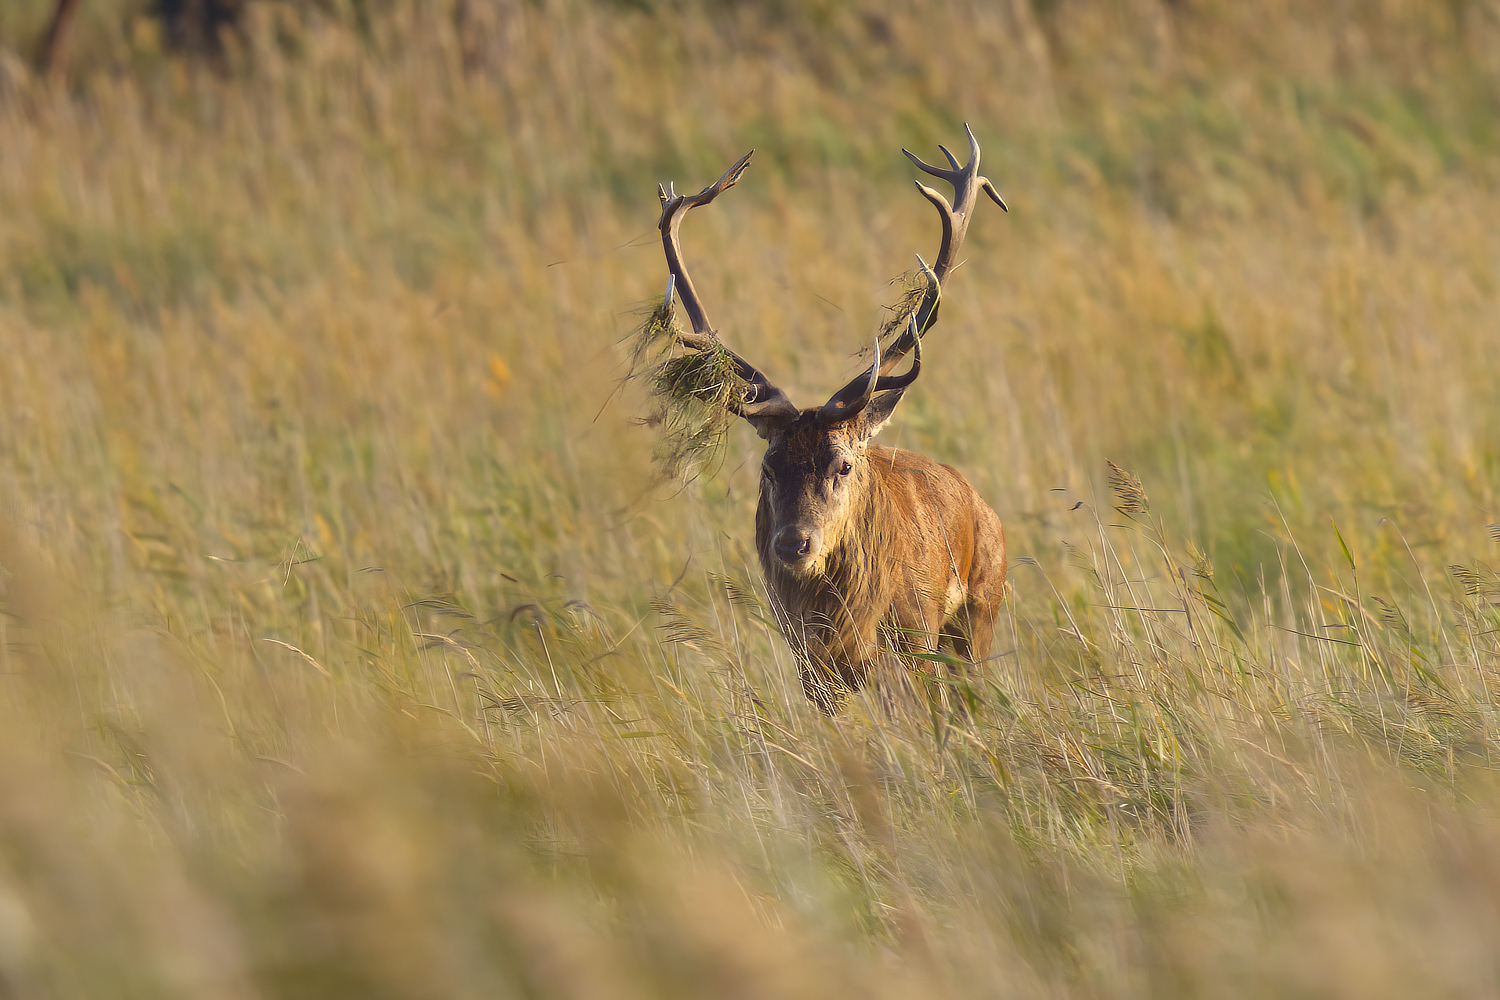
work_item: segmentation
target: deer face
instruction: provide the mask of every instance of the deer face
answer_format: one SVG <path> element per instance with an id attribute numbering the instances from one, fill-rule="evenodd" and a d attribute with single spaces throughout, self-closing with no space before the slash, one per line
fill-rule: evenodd
<path id="1" fill-rule="evenodd" d="M 787 570 L 800 577 L 821 575 L 828 554 L 842 542 L 851 524 L 855 523 L 868 489 L 867 449 L 871 438 L 885 425 L 901 395 L 900 390 L 879 395 L 861 412 L 851 418 L 831 423 L 817 409 L 810 409 L 770 430 L 760 484 L 760 505 L 770 518 L 764 556 L 773 557 Z"/>

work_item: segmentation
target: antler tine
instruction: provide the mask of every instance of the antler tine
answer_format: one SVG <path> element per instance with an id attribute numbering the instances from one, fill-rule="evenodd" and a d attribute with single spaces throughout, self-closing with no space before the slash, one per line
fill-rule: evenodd
<path id="1" fill-rule="evenodd" d="M 994 203 L 1008 213 L 1008 206 L 990 180 L 986 177 L 979 177 L 981 187 Z"/>
<path id="2" fill-rule="evenodd" d="M 943 241 L 933 267 L 940 280 L 946 277 L 964 237 L 977 193 L 982 189 L 1002 207 L 1006 207 L 991 182 L 979 173 L 980 149 L 971 127 L 965 125 L 970 147 L 969 162 L 961 165 L 951 151 L 941 144 L 939 148 L 951 165 L 951 169 L 929 165 L 905 148 L 901 151 L 923 172 L 947 181 L 954 186 L 954 198 L 951 203 L 938 191 L 918 183 L 918 188 L 938 211 L 943 225 Z"/>
<path id="3" fill-rule="evenodd" d="M 906 374 L 899 376 L 881 376 L 875 387 L 875 392 L 880 392 L 899 389 L 903 390 L 914 382 L 920 373 L 921 369 L 921 335 L 917 331 L 915 314 L 913 315 L 908 332 L 913 336 L 912 351 L 912 364 Z"/>
<path id="4" fill-rule="evenodd" d="M 664 190 L 659 184 L 659 197 L 662 203 L 662 213 L 659 223 L 669 270 L 676 279 L 677 291 L 695 334 L 712 337 L 713 331 L 701 301 L 682 261 L 679 237 L 681 222 L 687 211 L 710 203 L 721 193 L 734 185 L 747 167 L 755 150 L 751 150 L 726 171 L 724 175 L 694 196 L 677 196 L 671 183 Z"/>
<path id="5" fill-rule="evenodd" d="M 873 343 L 874 359 L 869 368 L 837 392 L 819 409 L 818 421 L 825 425 L 852 419 L 865 408 L 873 397 L 879 386 L 878 370 L 880 365 L 880 354 L 878 335 Z"/>
<path id="6" fill-rule="evenodd" d="M 918 189 L 938 212 L 942 228 L 940 248 L 931 270 L 934 286 L 939 286 L 953 266 L 965 236 L 978 192 L 982 189 L 990 199 L 1008 212 L 1008 208 L 990 180 L 979 174 L 980 148 L 972 129 L 965 124 L 970 150 L 967 164 L 960 165 L 956 157 L 943 145 L 938 146 L 952 167 L 946 168 L 929 165 L 905 148 L 901 151 L 923 172 L 947 181 L 954 186 L 954 197 L 952 203 L 937 190 L 917 182 Z M 883 374 L 891 371 L 903 356 L 912 350 L 918 339 L 933 324 L 939 299 L 930 291 L 918 308 L 913 325 L 888 347 L 883 364 Z"/>
<path id="7" fill-rule="evenodd" d="M 921 194 L 937 209 L 942 227 L 942 237 L 939 253 L 934 263 L 940 280 L 946 273 L 951 262 L 955 240 L 955 232 L 960 221 L 967 222 L 966 217 L 961 220 L 957 218 L 955 210 L 944 195 L 935 189 L 916 181 L 915 185 Z M 958 235 L 958 242 L 962 241 L 962 235 Z"/>
<path id="8" fill-rule="evenodd" d="M 916 325 L 916 313 L 912 314 L 909 332 L 913 339 L 911 368 L 903 376 L 878 376 L 881 360 L 878 336 L 874 342 L 874 359 L 868 368 L 831 397 L 819 411 L 819 421 L 825 424 L 834 423 L 852 418 L 864 409 L 876 394 L 892 390 L 904 390 L 916 380 L 921 370 L 921 341 Z M 924 271 L 931 277 L 931 271 L 923 264 Z"/>
<path id="9" fill-rule="evenodd" d="M 722 351 L 732 360 L 738 376 L 746 385 L 744 398 L 731 402 L 730 406 L 737 414 L 750 418 L 780 414 L 795 416 L 798 411 L 788 396 L 756 368 L 725 345 L 714 331 L 682 258 L 679 236 L 682 221 L 688 210 L 708 204 L 737 182 L 748 166 L 755 150 L 750 150 L 717 180 L 692 196 L 678 196 L 671 183 L 657 188 L 663 209 L 659 225 L 669 272 L 668 297 L 674 290 L 689 318 L 693 333 L 680 334 L 679 339 L 689 349 L 697 351 Z"/>

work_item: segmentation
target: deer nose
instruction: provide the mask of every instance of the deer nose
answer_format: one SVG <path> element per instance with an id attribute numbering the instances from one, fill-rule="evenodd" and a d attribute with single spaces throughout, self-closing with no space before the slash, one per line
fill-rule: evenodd
<path id="1" fill-rule="evenodd" d="M 811 534 L 801 529 L 789 527 L 782 529 L 777 533 L 774 544 L 775 554 L 785 563 L 796 563 L 808 557 L 812 551 L 813 540 Z"/>

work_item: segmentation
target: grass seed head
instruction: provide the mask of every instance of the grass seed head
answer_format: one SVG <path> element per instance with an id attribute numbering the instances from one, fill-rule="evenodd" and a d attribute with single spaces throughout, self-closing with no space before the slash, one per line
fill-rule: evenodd
<path id="1" fill-rule="evenodd" d="M 1112 461 L 1107 460 L 1110 472 L 1109 477 L 1110 485 L 1116 496 L 1117 502 L 1116 509 L 1128 516 L 1146 514 L 1150 508 L 1149 499 L 1139 479 L 1133 474 L 1123 469 Z"/>

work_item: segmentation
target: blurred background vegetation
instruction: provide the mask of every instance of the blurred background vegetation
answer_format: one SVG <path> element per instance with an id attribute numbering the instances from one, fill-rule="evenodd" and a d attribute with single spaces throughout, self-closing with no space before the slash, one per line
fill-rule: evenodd
<path id="1" fill-rule="evenodd" d="M 1500 5 L 1493 0 L 1209 4 L 1195 0 L 872 3 L 668 0 L 74 0 L 54 34 L 55 0 L 0 4 L 0 994 L 19 997 L 796 996 L 1482 996 L 1500 991 L 1500 813 L 1496 550 L 1500 540 Z M 829 723 L 802 701 L 786 647 L 768 624 L 751 540 L 759 442 L 737 427 L 721 463 L 686 487 L 655 479 L 640 387 L 623 383 L 627 336 L 664 284 L 654 184 L 695 190 L 755 146 L 746 180 L 687 226 L 686 254 L 723 336 L 809 405 L 849 378 L 915 252 L 930 256 L 938 234 L 900 150 L 959 144 L 967 121 L 1012 212 L 978 214 L 915 388 L 884 438 L 958 466 L 1002 516 L 1012 551 L 1012 594 L 984 677 L 935 681 L 899 712 L 863 705 Z M 1148 503 L 1112 491 L 1106 458 L 1138 477 Z"/>

